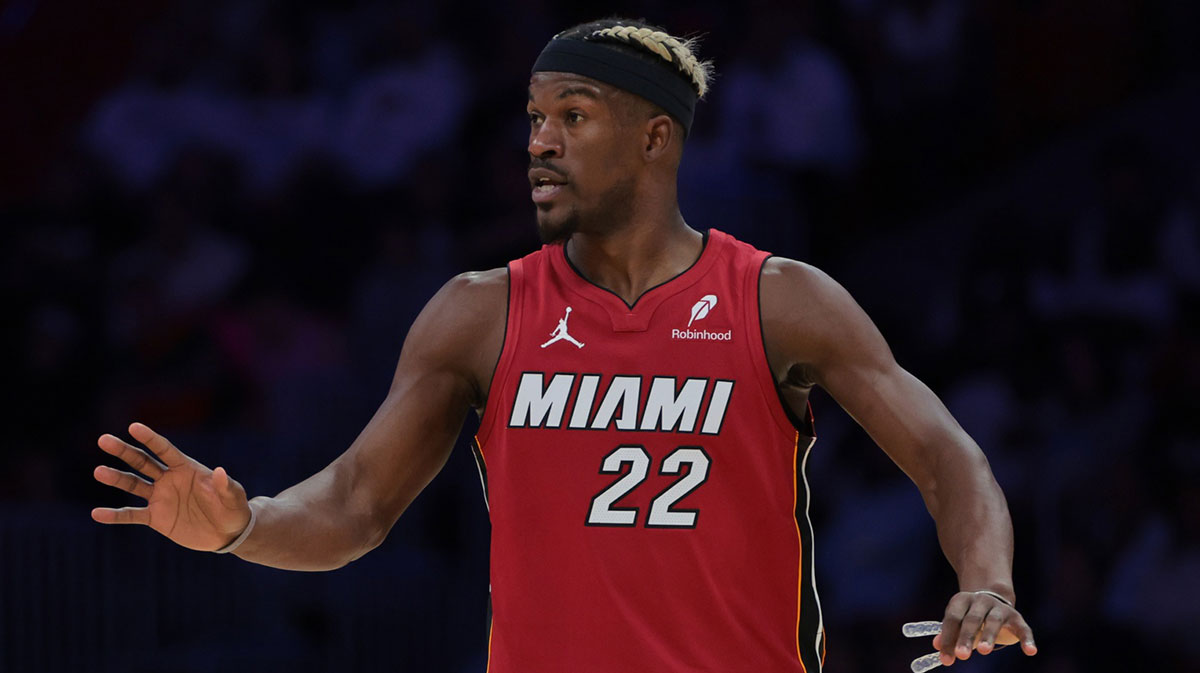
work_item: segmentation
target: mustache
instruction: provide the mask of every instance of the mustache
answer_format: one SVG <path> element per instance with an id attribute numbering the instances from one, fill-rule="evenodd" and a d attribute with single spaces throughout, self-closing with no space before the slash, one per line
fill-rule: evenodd
<path id="1" fill-rule="evenodd" d="M 569 177 L 566 171 L 563 170 L 553 164 L 548 160 L 536 157 L 530 159 L 530 170 L 539 168 L 548 170 L 565 179 Z"/>

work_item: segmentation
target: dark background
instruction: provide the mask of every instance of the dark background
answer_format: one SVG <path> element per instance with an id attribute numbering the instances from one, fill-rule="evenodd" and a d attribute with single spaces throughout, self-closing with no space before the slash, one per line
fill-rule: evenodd
<path id="1" fill-rule="evenodd" d="M 9 0 L 0 12 L 0 268 L 6 384 L 0 478 L 0 671 L 483 671 L 488 523 L 468 445 L 473 417 L 446 468 L 376 551 L 336 573 L 287 573 L 179 548 L 142 527 L 103 528 L 88 518 L 91 506 L 125 504 L 124 494 L 92 482 L 97 436 L 143 420 L 207 465 L 223 465 L 254 494 L 272 494 L 321 468 L 350 444 L 384 395 L 410 319 L 442 282 L 460 271 L 494 267 L 537 246 L 525 172 L 527 70 L 546 39 L 568 25 L 617 12 L 648 18 L 678 34 L 705 33 L 701 56 L 715 59 L 718 75 L 689 139 L 680 178 L 682 211 L 693 228 L 717 227 L 763 248 L 814 263 L 845 284 L 879 324 L 902 364 L 932 386 L 986 451 L 1014 513 L 1018 605 L 1035 628 L 1042 653 L 1031 660 L 1011 651 L 957 665 L 964 671 L 1200 671 L 1200 235 L 1198 4 L 1188 0 L 846 0 L 787 2 L 449 3 L 228 0 L 98 3 Z M 899 672 L 930 647 L 899 636 L 903 621 L 937 619 L 956 586 L 916 490 L 827 395 L 814 398 L 819 439 L 810 462 L 817 565 L 829 640 L 828 671 Z"/>

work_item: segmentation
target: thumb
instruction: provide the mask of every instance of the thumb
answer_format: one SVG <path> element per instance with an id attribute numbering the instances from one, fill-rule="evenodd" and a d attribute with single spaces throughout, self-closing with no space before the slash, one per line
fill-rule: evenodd
<path id="1" fill-rule="evenodd" d="M 231 506 L 237 506 L 241 504 L 241 500 L 234 486 L 237 483 L 231 479 L 223 467 L 218 466 L 213 471 L 212 481 L 214 490 L 224 505 Z"/>

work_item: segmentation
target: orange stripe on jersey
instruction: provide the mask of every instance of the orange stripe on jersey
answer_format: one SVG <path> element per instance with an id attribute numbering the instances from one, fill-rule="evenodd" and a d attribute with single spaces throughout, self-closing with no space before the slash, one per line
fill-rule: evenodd
<path id="1" fill-rule="evenodd" d="M 494 626 L 494 615 L 493 618 L 493 623 L 489 624 L 488 635 L 487 662 L 485 673 L 490 673 L 492 660 L 491 654 L 492 648 L 492 641 Z"/>
<path id="2" fill-rule="evenodd" d="M 798 565 L 796 593 L 797 597 L 796 610 L 796 631 L 798 635 L 800 631 L 801 614 L 803 598 L 804 576 L 803 549 L 803 542 L 800 530 L 799 520 L 795 518 L 795 527 L 797 539 L 797 557 Z M 798 505 L 799 460 L 798 449 L 800 435 L 797 431 L 794 445 L 793 460 L 793 512 Z M 797 636 L 796 645 L 796 655 L 803 669 L 803 659 L 800 648 L 800 640 Z"/>

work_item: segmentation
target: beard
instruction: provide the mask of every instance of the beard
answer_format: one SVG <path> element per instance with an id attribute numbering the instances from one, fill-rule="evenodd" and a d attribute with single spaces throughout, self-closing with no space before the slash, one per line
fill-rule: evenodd
<path id="1" fill-rule="evenodd" d="M 611 232 L 631 221 L 634 207 L 634 197 L 636 181 L 632 176 L 616 183 L 602 194 L 599 200 L 600 206 L 591 211 L 582 212 L 576 202 L 563 207 L 565 212 L 557 215 L 553 213 L 553 206 L 539 204 L 537 215 L 538 235 L 543 244 L 565 243 L 576 232 L 583 231 L 602 234 Z"/>
<path id="2" fill-rule="evenodd" d="M 577 206 L 572 205 L 565 214 L 555 219 L 551 212 L 552 208 L 544 208 L 539 204 L 537 215 L 537 225 L 539 238 L 543 244 L 563 243 L 579 230 L 580 218 Z"/>

